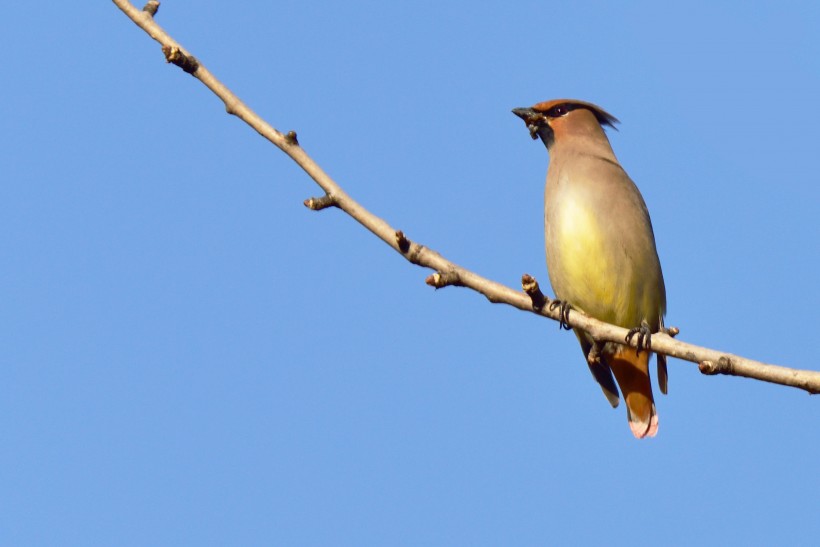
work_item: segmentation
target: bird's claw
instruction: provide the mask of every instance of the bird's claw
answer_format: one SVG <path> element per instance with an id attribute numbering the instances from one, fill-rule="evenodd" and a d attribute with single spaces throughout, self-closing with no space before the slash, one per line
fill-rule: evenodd
<path id="1" fill-rule="evenodd" d="M 631 343 L 633 337 L 637 336 L 637 343 L 636 347 L 638 355 L 644 349 L 650 352 L 651 348 L 651 331 L 647 321 L 642 321 L 640 327 L 630 329 L 625 338 L 626 343 Z"/>
<path id="2" fill-rule="evenodd" d="M 568 323 L 569 313 L 572 308 L 568 302 L 556 299 L 551 301 L 549 305 L 549 309 L 554 310 L 557 306 L 559 309 L 559 329 L 572 330 Z"/>

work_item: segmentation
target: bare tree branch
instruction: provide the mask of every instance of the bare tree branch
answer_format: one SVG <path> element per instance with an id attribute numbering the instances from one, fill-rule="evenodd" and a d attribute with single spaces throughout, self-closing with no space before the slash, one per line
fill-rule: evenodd
<path id="1" fill-rule="evenodd" d="M 294 160 L 325 192 L 324 196 L 307 199 L 304 205 L 313 210 L 335 207 L 342 210 L 412 263 L 436 271 L 425 280 L 432 287 L 463 286 L 482 294 L 492 303 L 501 303 L 557 321 L 562 321 L 560 307 L 549 306 L 550 300 L 543 294 L 534 278 L 525 274 L 522 279 L 523 293 L 483 277 L 448 260 L 432 249 L 411 241 L 403 232 L 395 229 L 382 219 L 369 212 L 352 198 L 311 159 L 299 144 L 295 132 L 281 133 L 257 115 L 153 20 L 160 3 L 152 0 L 141 11 L 126 0 L 112 0 L 120 9 L 152 38 L 160 43 L 167 62 L 175 64 L 200 81 L 224 102 L 227 112 L 238 117 Z M 707 375 L 723 374 L 745 377 L 802 389 L 812 394 L 820 393 L 820 372 L 794 369 L 765 363 L 676 340 L 677 328 L 668 328 L 651 336 L 651 347 L 654 352 L 697 363 L 701 372 Z M 627 342 L 628 329 L 602 322 L 573 310 L 566 319 L 568 326 L 588 332 L 599 343 L 610 342 L 634 346 L 638 343 L 637 336 Z"/>

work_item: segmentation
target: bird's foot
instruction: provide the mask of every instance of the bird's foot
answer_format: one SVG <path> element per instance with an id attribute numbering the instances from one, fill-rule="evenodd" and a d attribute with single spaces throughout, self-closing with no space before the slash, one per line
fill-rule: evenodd
<path id="1" fill-rule="evenodd" d="M 559 329 L 571 330 L 571 328 L 568 323 L 569 313 L 572 308 L 568 302 L 560 300 L 555 299 L 550 302 L 549 307 L 550 310 L 554 310 L 557 306 L 559 309 Z"/>
<path id="2" fill-rule="evenodd" d="M 638 355 L 644 349 L 650 352 L 651 348 L 651 331 L 648 323 L 644 319 L 641 323 L 640 327 L 630 329 L 625 338 L 626 343 L 631 343 L 633 337 L 637 336 L 637 345 L 636 347 Z"/>

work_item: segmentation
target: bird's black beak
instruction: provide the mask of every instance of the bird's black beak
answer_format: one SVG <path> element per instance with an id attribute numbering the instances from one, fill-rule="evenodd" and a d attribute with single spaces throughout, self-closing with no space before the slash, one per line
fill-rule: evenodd
<path id="1" fill-rule="evenodd" d="M 535 116 L 535 111 L 531 108 L 512 108 L 512 113 L 526 121 L 531 117 Z"/>
<path id="2" fill-rule="evenodd" d="M 542 113 L 536 111 L 531 108 L 514 108 L 511 112 L 523 120 L 527 126 L 533 141 L 539 137 L 539 132 L 546 123 L 546 119 Z"/>

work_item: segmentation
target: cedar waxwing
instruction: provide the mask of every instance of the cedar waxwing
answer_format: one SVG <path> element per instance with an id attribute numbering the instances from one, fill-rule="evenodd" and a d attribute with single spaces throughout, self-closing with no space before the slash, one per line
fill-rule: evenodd
<path id="1" fill-rule="evenodd" d="M 512 111 L 525 121 L 533 139 L 540 136 L 550 155 L 545 192 L 545 237 L 548 273 L 554 292 L 564 311 L 572 307 L 600 320 L 627 328 L 642 337 L 662 329 L 666 303 L 665 288 L 648 210 L 638 189 L 618 162 L 604 130 L 605 125 L 613 126 L 619 120 L 600 108 L 584 101 L 561 99 L 539 103 L 530 108 L 517 108 Z M 615 379 L 626 401 L 629 426 L 637 439 L 657 434 L 658 424 L 648 369 L 649 351 L 608 343 L 603 346 L 597 358 L 588 359 L 594 341 L 583 331 L 575 330 L 592 373 L 614 408 L 619 402 Z M 663 394 L 667 391 L 666 357 L 658 356 L 658 381 Z"/>

